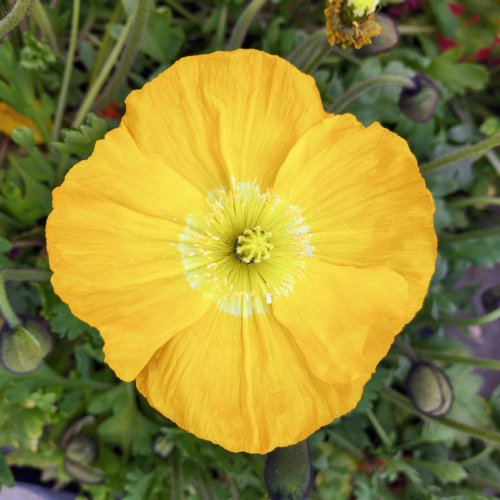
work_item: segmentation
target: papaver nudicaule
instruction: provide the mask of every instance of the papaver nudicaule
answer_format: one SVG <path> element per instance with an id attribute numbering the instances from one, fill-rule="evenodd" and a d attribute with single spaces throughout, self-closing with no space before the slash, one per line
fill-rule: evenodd
<path id="1" fill-rule="evenodd" d="M 99 329 L 104 341 L 105 360 L 122 380 L 136 380 L 138 390 L 146 396 L 151 405 L 182 428 L 231 450 L 262 453 L 298 442 L 356 406 L 367 381 L 401 329 L 421 307 L 434 267 L 437 240 L 433 228 L 433 202 L 405 140 L 376 123 L 365 129 L 351 114 L 334 116 L 325 112 L 314 80 L 280 58 L 250 49 L 183 58 L 140 90 L 132 92 L 126 100 L 126 113 L 119 127 L 97 143 L 93 155 L 70 170 L 62 186 L 54 191 L 54 209 L 47 222 L 47 239 L 54 289 L 78 317 Z"/>

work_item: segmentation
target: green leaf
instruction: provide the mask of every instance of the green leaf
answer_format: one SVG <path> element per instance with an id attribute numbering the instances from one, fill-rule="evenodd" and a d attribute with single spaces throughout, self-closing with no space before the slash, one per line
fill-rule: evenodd
<path id="1" fill-rule="evenodd" d="M 448 460 L 442 461 L 432 461 L 414 460 L 412 463 L 417 466 L 426 468 L 434 477 L 443 483 L 459 483 L 467 477 L 467 473 L 461 465 L 453 461 Z"/>
<path id="2" fill-rule="evenodd" d="M 391 375 L 390 371 L 379 366 L 368 382 L 364 385 L 362 396 L 356 407 L 352 412 L 363 413 L 369 410 L 373 409 L 373 403 L 378 397 L 377 392 L 383 388 Z"/>
<path id="3" fill-rule="evenodd" d="M 449 49 L 433 60 L 426 70 L 427 74 L 435 79 L 440 80 L 453 90 L 463 95 L 467 90 L 478 91 L 483 90 L 489 79 L 488 71 L 482 66 L 478 64 L 466 63 L 459 62 L 461 53 L 460 49 Z"/>
<path id="4" fill-rule="evenodd" d="M 152 12 L 150 17 L 149 26 L 141 46 L 141 50 L 151 57 L 154 60 L 164 64 L 171 64 L 175 59 L 185 41 L 185 35 L 182 29 L 178 27 L 172 28 L 172 13 L 171 9 L 165 6 L 161 6 Z"/>
<path id="5" fill-rule="evenodd" d="M 14 487 L 15 481 L 12 472 L 5 459 L 5 456 L 0 449 L 0 489 L 2 484 L 10 488 Z"/>
<path id="6" fill-rule="evenodd" d="M 431 0 L 428 4 L 436 20 L 439 29 L 446 38 L 451 38 L 455 31 L 457 26 L 457 22 L 455 17 L 445 0 Z"/>
<path id="7" fill-rule="evenodd" d="M 80 131 L 72 130 L 73 131 L 63 130 L 62 135 L 64 142 L 55 142 L 54 145 L 59 152 L 72 155 L 79 155 L 83 157 L 87 157 L 92 154 L 95 147 L 95 143 L 99 140 L 103 139 L 107 131 L 107 125 L 105 120 L 96 116 L 96 115 L 90 112 L 87 116 L 86 123 L 80 127 Z"/>
<path id="8" fill-rule="evenodd" d="M 12 243 L 8 240 L 5 238 L 0 236 L 0 253 L 5 253 L 11 250 L 12 246 Z"/>

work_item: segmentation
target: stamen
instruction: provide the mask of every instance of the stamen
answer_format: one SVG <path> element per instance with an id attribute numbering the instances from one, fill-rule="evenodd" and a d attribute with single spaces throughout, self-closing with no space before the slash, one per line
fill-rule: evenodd
<path id="1" fill-rule="evenodd" d="M 230 189 L 223 187 L 211 191 L 206 199 L 207 209 L 204 213 L 193 213 L 186 220 L 186 226 L 177 246 L 186 272 L 186 278 L 192 287 L 201 291 L 204 296 L 212 298 L 221 310 L 236 315 L 264 314 L 269 311 L 270 304 L 276 302 L 281 295 L 286 296 L 293 291 L 293 284 L 304 276 L 303 269 L 307 259 L 312 257 L 314 248 L 308 242 L 312 235 L 300 209 L 270 190 L 262 193 L 255 181 L 236 184 Z"/>

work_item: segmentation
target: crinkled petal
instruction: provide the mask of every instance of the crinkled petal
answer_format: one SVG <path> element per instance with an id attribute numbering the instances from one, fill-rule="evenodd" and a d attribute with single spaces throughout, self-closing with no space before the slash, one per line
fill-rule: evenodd
<path id="1" fill-rule="evenodd" d="M 376 366 L 389 349 L 394 339 L 406 322 L 408 303 L 408 287 L 406 281 L 393 271 L 382 267 L 362 268 L 334 265 L 314 260 L 307 263 L 304 279 L 294 285 L 294 290 L 287 297 L 281 296 L 273 306 L 275 316 L 291 333 L 295 341 L 303 353 L 311 371 L 318 377 L 330 383 L 345 383 L 374 371 Z M 368 341 L 372 349 L 364 349 Z"/>
<path id="2" fill-rule="evenodd" d="M 302 73 L 283 59 L 256 50 L 238 50 L 233 52 L 218 52 L 201 56 L 183 58 L 140 90 L 132 92 L 126 99 L 127 110 L 123 120 L 141 150 L 157 154 L 173 169 L 185 177 L 204 193 L 221 185 L 231 186 L 233 176 L 236 183 L 257 180 L 262 190 L 272 185 L 277 172 L 293 145 L 302 134 L 326 116 L 313 78 Z"/>
<path id="3" fill-rule="evenodd" d="M 107 134 L 106 139 L 98 143 L 90 159 L 82 162 L 71 170 L 62 186 L 54 190 L 53 201 L 54 209 L 47 221 L 47 241 L 51 268 L 54 272 L 52 279 L 55 291 L 70 307 L 74 314 L 99 330 L 105 342 L 106 360 L 121 379 L 132 380 L 148 361 L 152 354 L 172 336 L 201 317 L 212 303 L 198 292 L 192 289 L 186 278 L 176 245 L 183 230 L 183 223 L 191 209 L 205 206 L 204 198 L 196 189 L 157 158 L 140 152 L 124 126 Z"/>
<path id="4" fill-rule="evenodd" d="M 410 303 L 407 320 L 409 321 L 421 307 L 433 272 L 437 249 L 437 241 L 433 225 L 434 206 L 431 194 L 426 188 L 415 159 L 404 140 L 376 123 L 365 129 L 350 114 L 330 117 L 304 134 L 291 151 L 278 174 L 275 185 L 276 191 L 286 193 L 292 191 L 292 198 L 301 208 L 313 234 L 311 242 L 315 249 L 314 255 L 326 262 L 342 266 L 365 267 L 381 266 L 393 270 L 408 282 Z"/>
<path id="5" fill-rule="evenodd" d="M 137 387 L 147 398 L 150 404 L 181 427 L 201 438 L 214 442 L 233 452 L 266 453 L 278 446 L 288 446 L 306 438 L 320 427 L 351 410 L 361 398 L 363 385 L 371 376 L 366 374 L 348 383 L 328 384 L 313 375 L 302 353 L 288 330 L 270 314 L 255 314 L 243 319 L 214 309 L 202 319 L 174 337 L 154 355 L 137 379 Z"/>

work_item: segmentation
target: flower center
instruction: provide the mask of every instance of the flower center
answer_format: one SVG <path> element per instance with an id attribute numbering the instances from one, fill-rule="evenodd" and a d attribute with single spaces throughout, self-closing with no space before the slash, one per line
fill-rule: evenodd
<path id="1" fill-rule="evenodd" d="M 273 234 L 268 232 L 263 232 L 259 226 L 254 229 L 247 229 L 240 235 L 238 237 L 234 247 L 235 248 L 236 258 L 245 264 L 259 263 L 264 259 L 268 259 L 270 256 L 270 250 L 275 247 L 269 242 L 269 238 Z"/>
<path id="2" fill-rule="evenodd" d="M 204 296 L 212 298 L 223 312 L 245 317 L 254 313 L 264 314 L 269 311 L 269 305 L 277 300 L 282 295 L 286 296 L 293 291 L 293 284 L 303 276 L 303 269 L 308 258 L 312 257 L 314 249 L 308 242 L 311 237 L 300 208 L 269 190 L 263 194 L 255 183 L 246 182 L 235 185 L 230 189 L 223 187 L 210 191 L 206 199 L 207 207 L 206 211 L 191 214 L 186 220 L 185 229 L 177 246 L 191 287 L 200 290 Z"/>
<path id="3" fill-rule="evenodd" d="M 379 0 L 347 0 L 342 4 L 341 15 L 344 22 L 351 23 L 355 21 L 359 22 L 365 18 L 370 14 L 374 13 L 379 3 Z"/>

